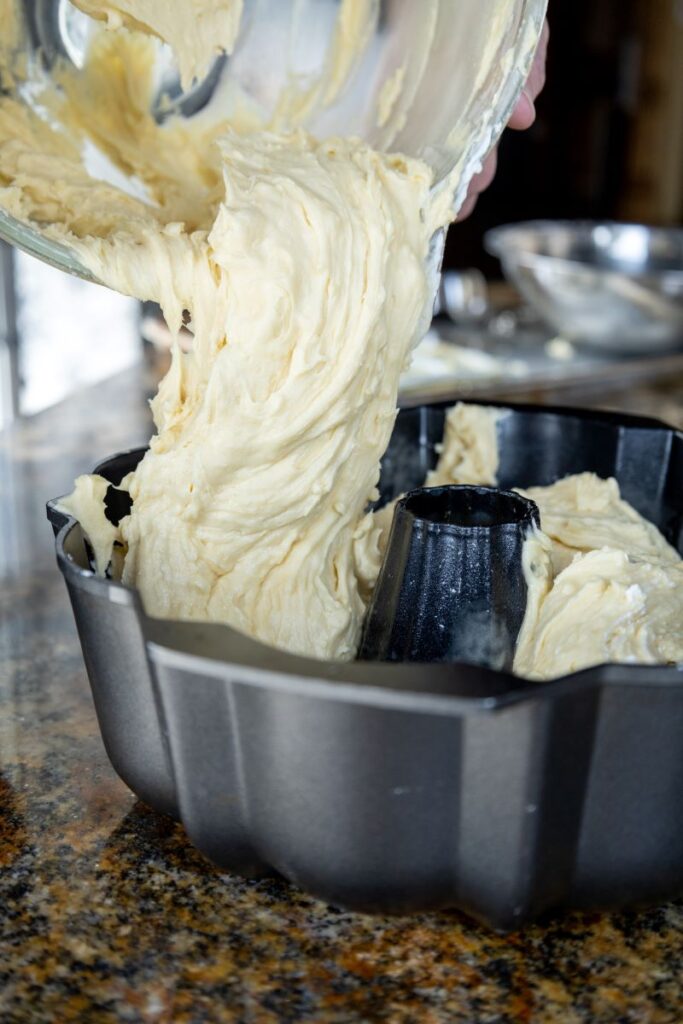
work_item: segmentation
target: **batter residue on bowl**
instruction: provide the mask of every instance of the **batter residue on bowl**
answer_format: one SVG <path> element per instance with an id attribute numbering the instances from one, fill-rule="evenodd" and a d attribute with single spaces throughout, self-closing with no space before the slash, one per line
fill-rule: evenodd
<path id="1" fill-rule="evenodd" d="M 256 130 L 248 115 L 220 125 L 169 117 L 159 125 L 151 114 L 156 34 L 175 46 L 185 83 L 207 70 L 218 47 L 229 50 L 238 32 L 242 2 L 81 1 L 80 6 L 116 27 L 94 37 L 84 71 L 54 70 L 60 89 L 43 88 L 37 111 L 19 100 L 28 68 L 15 56 L 14 0 L 0 0 L 5 31 L 0 46 L 0 206 L 70 246 L 97 278 L 119 291 L 160 303 L 173 332 L 188 318 L 195 338 L 191 353 L 174 350 L 172 367 L 152 405 L 157 432 L 149 453 L 127 483 L 134 509 L 119 529 L 126 552 L 122 581 L 138 588 L 150 615 L 225 622 L 266 643 L 323 659 L 354 657 L 367 601 L 378 573 L 383 520 L 366 511 L 376 494 L 380 462 L 394 427 L 400 375 L 430 321 L 434 267 L 429 258 L 433 235 L 452 218 L 457 176 L 435 194 L 431 169 L 421 161 L 379 153 L 356 139 L 319 140 L 303 131 Z M 620 498 L 615 484 L 585 476 L 533 494 L 548 532 L 528 543 L 530 599 L 516 662 L 517 672 L 542 679 L 604 660 L 671 661 L 683 659 L 683 568 L 676 552 Z M 358 49 L 367 44 L 378 8 L 374 0 L 343 0 L 322 84 L 314 94 L 295 89 L 282 100 L 298 110 L 340 90 Z M 446 483 L 465 467 L 469 483 L 490 483 L 495 472 L 495 424 L 467 430 L 468 415 L 455 411 L 435 480 Z M 114 535 L 103 521 L 101 482 L 80 482 L 68 508 L 82 520 L 98 550 L 98 568 L 106 566 Z M 94 148 L 144 189 L 143 199 L 92 176 L 85 165 Z"/>
<path id="2" fill-rule="evenodd" d="M 315 139 L 304 132 L 251 131 L 241 123 L 212 127 L 171 117 L 159 126 L 150 112 L 155 41 L 124 28 L 96 35 L 83 72 L 52 71 L 62 90 L 47 89 L 39 98 L 52 124 L 9 95 L 0 99 L 0 204 L 20 219 L 42 225 L 51 235 L 68 243 L 98 278 L 117 290 L 160 303 L 174 332 L 189 312 L 195 342 L 191 353 L 174 352 L 173 364 L 152 405 L 157 432 L 148 455 L 129 482 L 134 511 L 121 527 L 127 551 L 123 580 L 139 589 L 147 611 L 154 616 L 226 622 L 267 643 L 320 658 L 350 659 L 355 655 L 368 594 L 379 569 L 378 527 L 367 512 L 378 482 L 380 461 L 394 426 L 400 375 L 430 320 L 434 270 L 428 259 L 434 233 L 451 219 L 453 185 L 434 196 L 432 170 L 423 162 L 376 152 L 357 139 Z M 113 21 L 145 26 L 173 41 L 182 38 L 181 63 L 188 73 L 197 66 L 196 38 L 184 30 L 187 8 L 175 2 L 156 20 L 157 5 L 85 3 Z M 338 88 L 378 9 L 372 0 L 343 0 L 329 64 L 332 88 Z M 92 142 L 114 165 L 145 185 L 146 202 L 91 177 L 82 160 Z M 225 30 L 240 3 L 192 4 L 190 12 L 211 14 L 203 40 Z M 20 73 L 5 54 L 5 77 Z"/>

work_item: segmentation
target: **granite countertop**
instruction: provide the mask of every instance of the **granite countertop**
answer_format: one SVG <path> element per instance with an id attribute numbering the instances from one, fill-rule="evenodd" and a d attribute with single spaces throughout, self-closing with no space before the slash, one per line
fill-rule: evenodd
<path id="1" fill-rule="evenodd" d="M 110 768 L 101 741 L 66 592 L 55 565 L 51 533 L 44 515 L 44 501 L 68 489 L 73 478 L 107 454 L 145 442 L 150 432 L 142 371 L 126 373 L 0 435 L 0 1019 L 4 1022 L 256 1022 L 324 1022 L 389 1021 L 405 1024 L 524 1022 L 680 1022 L 683 1017 L 683 901 L 634 914 L 568 916 L 506 936 L 495 935 L 454 912 L 400 919 L 374 918 L 337 912 L 279 881 L 251 882 L 222 875 L 193 850 L 180 827 L 139 804 Z M 601 397 L 599 404 L 664 415 L 683 425 L 682 380 L 667 389 Z"/>

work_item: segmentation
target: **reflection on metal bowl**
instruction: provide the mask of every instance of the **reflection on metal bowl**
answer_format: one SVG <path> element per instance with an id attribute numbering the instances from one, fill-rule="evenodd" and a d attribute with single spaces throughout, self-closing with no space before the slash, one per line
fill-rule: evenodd
<path id="1" fill-rule="evenodd" d="M 567 338 L 607 349 L 613 352 L 665 350 L 683 345 L 683 230 L 609 223 L 536 221 L 501 227 L 489 232 L 485 239 L 487 249 L 500 259 L 506 275 L 551 327 Z"/>

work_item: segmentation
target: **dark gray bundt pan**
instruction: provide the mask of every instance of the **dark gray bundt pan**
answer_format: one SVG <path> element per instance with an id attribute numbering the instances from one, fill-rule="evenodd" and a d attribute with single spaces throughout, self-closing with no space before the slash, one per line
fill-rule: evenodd
<path id="1" fill-rule="evenodd" d="M 514 928 L 553 908 L 619 908 L 656 901 L 683 893 L 683 672 L 681 667 L 605 666 L 547 684 L 527 683 L 505 672 L 465 663 L 327 663 L 291 656 L 256 643 L 226 626 L 153 620 L 146 615 L 136 592 L 93 575 L 80 526 L 49 503 L 48 512 L 56 534 L 57 557 L 72 602 L 105 746 L 116 772 L 145 803 L 181 820 L 195 845 L 223 869 L 253 876 L 276 872 L 334 905 L 365 911 L 404 912 L 456 906 L 501 929 Z M 499 423 L 501 489 L 547 484 L 582 470 L 618 478 L 624 496 L 683 551 L 683 435 L 656 422 L 598 413 L 517 406 Z M 383 501 L 420 486 L 436 459 L 447 406 L 402 411 L 382 472 Z M 112 457 L 96 470 L 116 484 L 143 458 L 141 450 Z"/>

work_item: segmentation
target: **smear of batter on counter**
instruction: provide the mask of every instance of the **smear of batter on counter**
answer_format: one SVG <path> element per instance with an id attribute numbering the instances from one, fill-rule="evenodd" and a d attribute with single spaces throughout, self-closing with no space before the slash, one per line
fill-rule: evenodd
<path id="1" fill-rule="evenodd" d="M 514 671 L 521 676 L 537 680 L 552 679 L 599 664 L 617 662 L 651 664 L 683 662 L 683 559 L 656 528 L 621 497 L 618 481 L 585 473 L 564 478 L 552 485 L 519 492 L 539 505 L 542 529 L 526 541 L 524 556 L 528 593 L 527 610 L 516 653 Z M 439 466 L 428 482 L 492 485 L 498 483 L 498 428 L 502 410 L 459 404 L 448 415 Z"/>
<path id="2" fill-rule="evenodd" d="M 151 116 L 153 41 L 123 29 L 98 35 L 82 73 L 59 72 L 63 91 L 40 97 L 56 128 L 10 97 L 0 99 L 0 205 L 70 245 L 96 277 L 122 292 L 161 303 L 172 331 L 179 330 L 186 309 L 191 315 L 194 344 L 191 354 L 174 351 L 172 367 L 152 404 L 157 435 L 130 483 L 134 511 L 121 525 L 120 538 L 127 547 L 123 581 L 139 588 L 146 610 L 154 616 L 226 622 L 269 644 L 322 658 L 352 658 L 356 652 L 367 596 L 379 569 L 378 526 L 366 510 L 376 494 L 380 461 L 394 426 L 400 373 L 429 322 L 433 293 L 428 257 L 433 234 L 453 216 L 448 194 L 433 198 L 431 169 L 420 161 L 377 153 L 359 140 L 317 140 L 304 132 L 241 132 L 227 124 L 207 130 L 171 118 L 160 127 Z M 80 157 L 86 140 L 97 142 L 115 166 L 136 177 L 147 191 L 148 202 L 90 178 Z M 346 0 L 339 12 L 342 26 L 353 10 L 374 6 Z M 80 488 L 80 502 L 92 511 L 97 488 Z"/>

